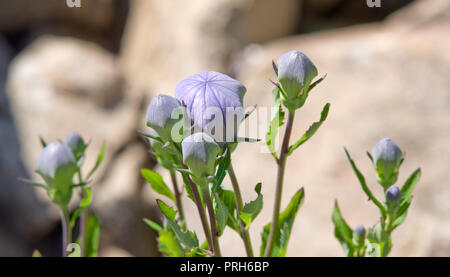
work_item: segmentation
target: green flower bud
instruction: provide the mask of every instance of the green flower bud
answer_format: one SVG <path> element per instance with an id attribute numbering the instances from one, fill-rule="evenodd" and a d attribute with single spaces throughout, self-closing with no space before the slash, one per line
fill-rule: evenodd
<path id="1" fill-rule="evenodd" d="M 74 131 L 72 131 L 68 133 L 68 134 L 65 141 L 67 146 L 70 148 L 74 155 L 77 160 L 82 156 L 87 146 L 85 142 L 79 133 Z"/>
<path id="2" fill-rule="evenodd" d="M 64 142 L 56 141 L 47 145 L 39 157 L 35 168 L 37 173 L 45 180 L 50 198 L 54 202 L 65 207 L 69 202 L 72 196 L 73 178 L 78 169 L 75 158 L 71 150 Z"/>
<path id="3" fill-rule="evenodd" d="M 163 141 L 168 141 L 171 137 L 172 129 L 176 123 L 180 120 L 179 116 L 183 114 L 181 109 L 185 109 L 184 108 L 178 99 L 167 95 L 159 94 L 153 98 L 151 102 L 148 107 L 146 117 L 147 125 L 155 130 L 159 135 Z"/>
<path id="4" fill-rule="evenodd" d="M 196 133 L 185 138 L 182 142 L 182 148 L 183 162 L 190 170 L 199 182 L 205 185 L 205 178 L 209 176 L 213 176 L 215 172 L 215 164 L 216 158 L 219 153 L 221 149 L 217 143 L 208 135 L 205 133 Z"/>
<path id="5" fill-rule="evenodd" d="M 373 161 L 375 168 L 377 172 L 377 179 L 380 184 L 386 189 L 397 181 L 400 166 L 402 162 L 403 158 L 403 154 L 399 147 L 389 138 L 383 138 L 373 147 L 372 152 Z"/>
<path id="6" fill-rule="evenodd" d="M 317 76 L 318 72 L 315 66 L 305 54 L 297 50 L 293 50 L 282 55 L 278 60 L 278 78 L 281 88 L 284 92 L 283 97 L 284 102 L 283 102 L 288 109 L 296 109 L 302 107 L 307 97 L 309 87 L 314 78 Z"/>

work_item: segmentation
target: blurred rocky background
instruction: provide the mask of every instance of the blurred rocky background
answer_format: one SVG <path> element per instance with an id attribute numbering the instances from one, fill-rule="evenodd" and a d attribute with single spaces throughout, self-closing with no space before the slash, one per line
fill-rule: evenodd
<path id="1" fill-rule="evenodd" d="M 32 169 L 41 149 L 38 137 L 43 136 L 47 140 L 63 139 L 69 130 L 75 130 L 91 141 L 86 166 L 92 166 L 103 141 L 107 141 L 107 152 L 104 163 L 95 177 L 93 210 L 98 214 L 102 227 L 100 256 L 158 256 L 154 234 L 142 221 L 142 217 L 160 220 L 154 204 L 155 196 L 139 174 L 140 168 L 156 166 L 136 130 L 144 128 L 145 109 L 151 97 L 158 93 L 171 94 L 180 80 L 199 71 L 212 70 L 224 72 L 240 80 L 247 86 L 245 105 L 270 106 L 273 74 L 270 62 L 286 51 L 296 49 L 305 52 L 327 78 L 314 92 L 296 118 L 293 137 L 298 137 L 319 115 L 321 107 L 327 102 L 332 103 L 329 118 L 315 137 L 289 159 L 283 200 L 284 205 L 298 188 L 305 185 L 306 199 L 295 223 L 288 252 L 289 256 L 341 256 L 342 252 L 334 236 L 330 218 L 334 201 L 338 199 L 343 214 L 352 227 L 361 223 L 368 226 L 377 220 L 377 210 L 368 202 L 345 158 L 342 146 L 347 146 L 375 192 L 375 177 L 365 153 L 382 137 L 389 136 L 407 153 L 400 175 L 401 182 L 419 165 L 423 171 L 407 220 L 394 234 L 392 256 L 450 256 L 450 176 L 448 172 L 450 161 L 450 2 L 446 0 L 381 0 L 381 8 L 368 8 L 365 0 L 171 0 L 81 0 L 81 8 L 68 8 L 65 0 L 14 0 L 0 3 L 0 256 L 29 256 L 36 247 L 47 257 L 60 254 L 60 226 L 58 212 L 48 201 L 44 192 L 18 182 L 17 176 L 37 178 Z M 261 229 L 271 215 L 276 169 L 271 156 L 260 152 L 263 142 L 256 144 L 242 144 L 232 157 L 246 202 L 254 197 L 253 186 L 262 181 L 265 208 L 250 229 L 254 245 L 258 250 Z M 228 230 L 221 239 L 225 255 L 244 255 L 239 236 Z M 194 205 L 186 198 L 184 202 L 189 226 L 202 236 Z M 155 167 L 166 177 L 165 171 Z"/>

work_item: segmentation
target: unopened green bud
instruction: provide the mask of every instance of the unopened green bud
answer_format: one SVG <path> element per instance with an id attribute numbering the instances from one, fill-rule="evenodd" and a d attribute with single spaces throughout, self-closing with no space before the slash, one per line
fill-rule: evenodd
<path id="1" fill-rule="evenodd" d="M 36 172 L 45 180 L 48 190 L 49 195 L 53 202 L 64 206 L 68 204 L 72 196 L 73 178 L 74 175 L 78 169 L 75 158 L 71 150 L 64 142 L 56 141 L 47 145 L 39 157 L 36 166 Z"/>
<path id="2" fill-rule="evenodd" d="M 203 180 L 209 176 L 213 176 L 215 172 L 215 164 L 216 158 L 219 153 L 221 149 L 217 143 L 208 135 L 205 133 L 196 133 L 185 138 L 182 142 L 182 146 L 183 162 L 190 170 L 197 179 Z"/>
<path id="3" fill-rule="evenodd" d="M 183 107 L 178 99 L 167 95 L 159 94 L 153 98 L 151 102 L 148 107 L 146 117 L 147 125 L 155 130 L 162 139 L 163 141 L 167 141 L 171 139 L 172 129 L 176 123 L 180 120 L 180 116 L 184 114 L 182 112 Z"/>
<path id="4" fill-rule="evenodd" d="M 403 157 L 403 153 L 394 141 L 389 138 L 383 138 L 373 147 L 372 152 L 373 161 L 375 168 L 377 172 L 377 179 L 380 184 L 386 189 L 392 185 L 397 181 L 399 170 Z"/>
<path id="5" fill-rule="evenodd" d="M 285 98 L 283 102 L 288 109 L 297 109 L 303 105 L 307 97 L 309 87 L 314 78 L 317 76 L 318 72 L 315 66 L 305 54 L 297 50 L 293 50 L 282 55 L 278 60 L 278 78 L 281 88 L 284 93 L 283 97 Z"/>

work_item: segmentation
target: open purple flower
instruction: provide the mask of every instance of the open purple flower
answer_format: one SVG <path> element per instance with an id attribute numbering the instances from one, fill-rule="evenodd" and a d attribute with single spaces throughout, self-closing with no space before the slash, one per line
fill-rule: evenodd
<path id="1" fill-rule="evenodd" d="M 206 132 L 213 136 L 217 141 L 224 141 L 228 142 L 235 137 L 240 120 L 244 116 L 243 103 L 243 99 L 246 89 L 240 82 L 222 73 L 212 71 L 208 71 L 193 75 L 182 81 L 178 84 L 175 90 L 175 96 L 186 105 L 190 116 L 196 126 L 200 127 L 202 131 Z"/>

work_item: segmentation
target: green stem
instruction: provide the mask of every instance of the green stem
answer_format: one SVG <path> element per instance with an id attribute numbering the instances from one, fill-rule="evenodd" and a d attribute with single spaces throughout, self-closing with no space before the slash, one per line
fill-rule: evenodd
<path id="1" fill-rule="evenodd" d="M 219 233 L 217 229 L 215 216 L 214 214 L 214 210 L 212 204 L 208 187 L 208 185 L 204 185 L 206 186 L 203 186 L 203 194 L 209 214 L 210 226 L 212 232 L 213 248 L 213 255 L 216 257 L 221 257 L 221 253 L 219 241 L 218 239 Z"/>
<path id="2" fill-rule="evenodd" d="M 211 236 L 211 232 L 209 228 L 205 212 L 199 192 L 197 186 L 192 180 L 188 173 L 186 176 L 189 182 L 190 187 L 192 191 L 195 201 L 200 217 L 202 225 L 208 245 L 210 251 L 213 251 L 213 242 Z M 187 167 L 182 163 L 183 168 L 187 169 Z"/>
<path id="3" fill-rule="evenodd" d="M 85 246 L 85 238 L 86 224 L 87 212 L 87 208 L 82 211 L 82 212 L 80 216 L 80 232 L 79 230 L 80 236 L 80 256 L 84 258 L 85 252 L 84 254 Z M 82 198 L 83 200 L 86 195 L 85 187 L 83 186 L 82 185 L 81 192 L 81 200 Z M 81 172 L 81 168 L 78 172 L 79 183 L 82 184 L 83 180 Z"/>
<path id="4" fill-rule="evenodd" d="M 209 250 L 213 252 L 213 242 L 211 236 L 211 232 L 209 228 L 205 212 L 199 192 L 197 186 L 192 180 L 189 174 L 185 175 L 187 179 L 193 195 L 195 200 L 195 203 L 197 207 L 200 217 L 202 225 L 208 245 Z M 172 143 L 177 150 L 180 156 L 182 152 L 180 148 L 176 143 L 172 142 Z M 188 169 L 188 168 L 183 162 L 181 158 L 180 159 L 180 163 L 183 169 Z"/>
<path id="5" fill-rule="evenodd" d="M 240 216 L 243 209 L 243 202 L 238 182 L 231 162 L 228 169 L 228 172 L 233 188 L 235 195 L 236 205 L 237 211 L 237 215 L 240 221 L 240 234 L 242 239 L 243 239 L 246 251 L 248 257 L 254 257 L 251 241 L 248 230 L 245 225 Z"/>
<path id="6" fill-rule="evenodd" d="M 67 251 L 66 251 L 68 244 L 72 244 L 72 233 L 70 225 L 70 216 L 67 207 L 61 207 L 61 213 L 62 233 L 62 256 L 65 257 L 67 256 Z"/>
<path id="7" fill-rule="evenodd" d="M 181 196 L 180 192 L 178 188 L 178 184 L 177 182 L 176 175 L 173 169 L 170 169 L 170 174 L 173 186 L 176 203 L 180 218 L 180 221 L 183 222 L 183 226 L 187 227 L 186 226 L 185 218 L 184 216 L 184 212 L 181 200 Z"/>
<path id="8" fill-rule="evenodd" d="M 266 257 L 270 257 L 273 249 L 274 243 L 278 229 L 278 225 L 280 210 L 283 182 L 287 156 L 289 149 L 289 142 L 292 131 L 294 117 L 295 113 L 293 112 L 289 112 L 288 118 L 282 145 L 280 156 L 278 160 L 278 172 L 277 177 L 275 197 L 276 197 L 274 205 L 272 221 L 271 227 L 264 255 Z"/>

